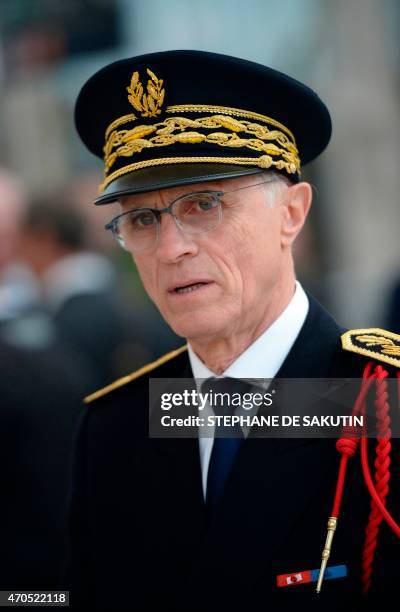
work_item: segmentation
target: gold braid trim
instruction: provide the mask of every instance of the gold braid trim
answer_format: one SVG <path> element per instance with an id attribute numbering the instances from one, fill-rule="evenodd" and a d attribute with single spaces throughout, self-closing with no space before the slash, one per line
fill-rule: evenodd
<path id="1" fill-rule="evenodd" d="M 271 118 L 258 113 L 235 108 L 212 105 L 206 105 L 186 104 L 184 105 L 173 105 L 166 108 L 165 112 L 173 114 L 176 113 L 188 112 L 197 113 L 207 113 L 207 112 L 253 119 L 269 124 L 276 127 L 286 133 L 295 145 L 295 138 L 293 134 L 286 126 Z M 105 138 L 107 141 L 109 135 L 112 130 L 126 123 L 136 120 L 136 116 L 132 113 L 131 114 L 125 115 L 113 121 L 107 128 L 105 134 Z"/>
<path id="2" fill-rule="evenodd" d="M 276 127 L 283 131 L 288 135 L 289 135 L 295 145 L 295 138 L 291 131 L 285 126 L 279 122 L 267 116 L 250 111 L 235 108 L 211 105 L 203 105 L 187 104 L 185 105 L 176 105 L 166 107 L 166 113 L 195 112 L 202 112 L 200 113 L 208 112 L 229 115 L 258 120 Z"/>
<path id="3" fill-rule="evenodd" d="M 99 398 L 100 398 L 106 395 L 110 392 L 127 384 L 162 365 L 167 362 L 176 357 L 187 350 L 187 345 L 183 345 L 183 346 L 164 355 L 158 359 L 128 375 L 123 377 L 101 389 L 91 394 L 84 398 L 84 403 L 88 404 Z"/>
<path id="4" fill-rule="evenodd" d="M 169 146 L 177 143 L 190 144 L 205 142 L 231 148 L 246 148 L 277 156 L 281 155 L 286 161 L 293 164 L 293 173 L 300 169 L 300 162 L 297 148 L 282 131 L 245 120 L 240 121 L 231 117 L 222 115 L 216 115 L 194 119 L 184 117 L 167 118 L 163 122 L 151 125 L 140 125 L 128 130 L 112 130 L 104 147 L 104 159 L 107 173 L 119 156 L 129 157 L 148 148 Z M 192 130 L 207 129 L 222 129 L 230 130 L 231 133 L 217 131 L 207 134 Z M 239 137 L 238 133 L 247 134 L 250 138 Z M 152 135 L 149 139 L 145 137 Z"/>
<path id="5" fill-rule="evenodd" d="M 121 176 L 126 174 L 143 168 L 161 165 L 189 163 L 219 163 L 232 164 L 246 166 L 256 166 L 262 169 L 268 169 L 273 166 L 279 170 L 285 169 L 289 173 L 294 173 L 291 169 L 292 165 L 282 160 L 274 160 L 270 155 L 264 155 L 258 158 L 236 157 L 180 157 L 160 158 L 133 163 L 111 173 L 103 182 L 99 187 L 99 193 L 103 192 L 109 184 Z"/>

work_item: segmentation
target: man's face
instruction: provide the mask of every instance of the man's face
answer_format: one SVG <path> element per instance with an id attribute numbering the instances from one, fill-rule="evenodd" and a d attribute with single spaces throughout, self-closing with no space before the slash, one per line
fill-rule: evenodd
<path id="1" fill-rule="evenodd" d="M 190 340 L 216 340 L 229 337 L 233 334 L 248 333 L 263 316 L 267 304 L 279 290 L 284 272 L 284 249 L 281 242 L 282 208 L 279 204 L 281 192 L 287 189 L 285 185 L 277 187 L 276 183 L 256 185 L 270 178 L 262 175 L 257 177 L 246 177 L 204 184 L 185 186 L 138 195 L 127 196 L 121 199 L 122 212 L 139 207 L 164 208 L 180 196 L 198 191 L 211 190 L 229 192 L 249 185 L 253 186 L 222 197 L 222 220 L 219 225 L 207 233 L 192 235 L 182 233 L 169 213 L 162 215 L 159 241 L 152 249 L 132 254 L 146 291 L 159 309 L 163 317 L 176 333 Z M 194 290 L 186 291 L 178 288 L 195 284 Z"/>

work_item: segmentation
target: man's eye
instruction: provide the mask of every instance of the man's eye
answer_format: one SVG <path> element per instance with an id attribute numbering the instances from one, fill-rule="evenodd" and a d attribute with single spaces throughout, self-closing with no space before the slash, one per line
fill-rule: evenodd
<path id="1" fill-rule="evenodd" d="M 206 197 L 204 198 L 194 199 L 185 203 L 185 215 L 192 214 L 196 214 L 196 213 L 209 211 L 213 209 L 217 206 L 217 202 L 215 199 Z"/>
<path id="2" fill-rule="evenodd" d="M 131 225 L 135 228 L 143 228 L 148 227 L 153 225 L 155 221 L 154 215 L 150 212 L 142 212 L 142 213 L 135 214 L 137 215 L 131 217 Z"/>
<path id="3" fill-rule="evenodd" d="M 197 203 L 198 208 L 202 211 L 206 211 L 211 210 L 216 206 L 216 202 L 213 200 L 202 200 Z"/>

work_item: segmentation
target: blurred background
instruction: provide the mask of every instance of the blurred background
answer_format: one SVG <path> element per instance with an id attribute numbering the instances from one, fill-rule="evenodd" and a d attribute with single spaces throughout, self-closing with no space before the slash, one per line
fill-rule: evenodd
<path id="1" fill-rule="evenodd" d="M 109 207 L 93 207 L 103 165 L 84 149 L 73 130 L 73 105 L 82 83 L 96 70 L 109 62 L 132 55 L 160 50 L 190 48 L 232 54 L 272 66 L 302 80 L 316 90 L 332 111 L 334 139 L 319 160 L 304 170 L 304 178 L 314 184 L 315 198 L 310 220 L 296 246 L 298 277 L 345 327 L 387 326 L 400 333 L 399 169 L 400 149 L 400 4 L 394 0 L 287 0 L 283 2 L 264 0 L 78 0 L 0 0 L 0 352 L 2 415 L 7 434 L 3 442 L 4 462 L 13 468 L 4 478 L 8 494 L 0 527 L 13 519 L 32 546 L 10 547 L 2 572 L 4 588 L 48 588 L 54 584 L 61 543 L 61 512 L 67 484 L 68 459 L 81 396 L 180 345 L 182 341 L 170 332 L 144 294 L 129 256 L 119 250 L 103 228 L 112 215 Z M 26 478 L 31 488 L 24 496 L 18 484 Z M 29 499 L 30 511 L 19 516 Z M 42 563 L 36 562 L 41 541 Z M 12 529 L 2 536 L 12 541 Z M 38 489 L 37 507 L 31 502 Z"/>

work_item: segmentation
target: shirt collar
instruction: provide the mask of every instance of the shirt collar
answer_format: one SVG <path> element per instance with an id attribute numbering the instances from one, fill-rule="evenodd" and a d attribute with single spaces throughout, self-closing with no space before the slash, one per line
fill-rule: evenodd
<path id="1" fill-rule="evenodd" d="M 222 375 L 234 378 L 251 379 L 272 378 L 276 375 L 291 349 L 306 319 L 309 308 L 309 300 L 300 283 L 296 281 L 294 294 L 290 302 L 284 310 L 268 329 L 263 332 L 227 369 Z M 195 379 L 205 379 L 216 375 L 200 360 L 188 342 L 188 350 L 191 367 Z"/>

